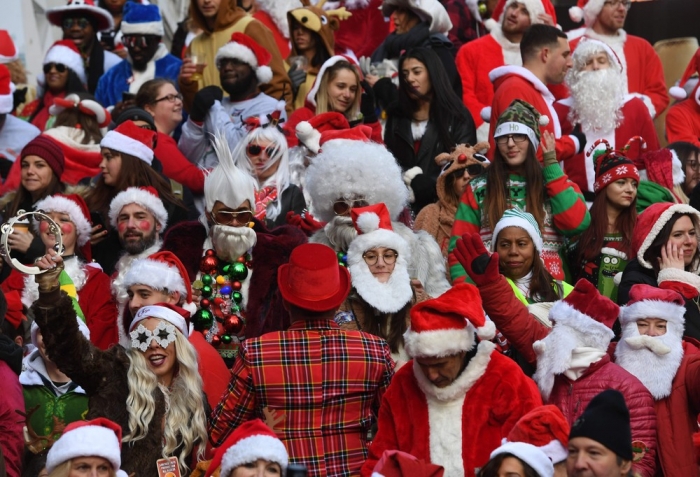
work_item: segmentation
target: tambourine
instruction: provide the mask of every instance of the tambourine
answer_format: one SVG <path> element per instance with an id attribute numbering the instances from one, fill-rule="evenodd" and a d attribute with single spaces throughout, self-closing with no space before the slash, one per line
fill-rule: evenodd
<path id="1" fill-rule="evenodd" d="M 42 211 L 30 211 L 18 210 L 16 215 L 0 226 L 1 237 L 0 238 L 0 254 L 12 267 L 25 274 L 34 275 L 40 274 L 46 271 L 36 266 L 28 266 L 21 263 L 15 258 L 11 258 L 11 248 L 8 243 L 8 238 L 14 231 L 15 225 L 21 220 L 30 216 L 34 216 L 49 223 L 49 233 L 53 234 L 56 238 L 56 242 L 54 249 L 60 256 L 64 251 L 61 231 L 59 225 L 50 217 Z"/>

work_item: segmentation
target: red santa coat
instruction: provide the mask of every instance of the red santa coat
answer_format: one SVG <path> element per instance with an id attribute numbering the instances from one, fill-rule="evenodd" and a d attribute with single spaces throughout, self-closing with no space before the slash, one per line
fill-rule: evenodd
<path id="1" fill-rule="evenodd" d="M 695 88 L 689 98 L 676 103 L 669 108 L 666 117 L 666 136 L 669 143 L 680 141 L 691 142 L 700 148 L 700 91 L 700 82 Z"/>
<path id="2" fill-rule="evenodd" d="M 540 131 L 548 131 L 553 134 L 556 139 L 556 152 L 558 161 L 564 161 L 574 156 L 579 148 L 578 140 L 571 136 L 563 136 L 558 115 L 553 105 L 555 98 L 544 83 L 539 80 L 533 73 L 523 67 L 513 66 L 502 66 L 490 72 L 489 77 L 493 84 L 495 91 L 491 109 L 490 126 L 491 131 L 495 130 L 499 117 L 516 98 L 531 104 L 541 115 L 546 115 L 549 119 L 549 124 L 540 127 Z M 492 159 L 495 148 L 495 142 L 492 135 L 489 135 L 490 150 L 488 154 Z M 537 149 L 537 158 L 542 161 L 541 147 Z"/>
<path id="3" fill-rule="evenodd" d="M 478 137 L 479 141 L 488 140 L 488 125 L 484 127 L 485 122 L 480 116 L 482 109 L 491 106 L 494 95 L 493 85 L 489 77 L 489 73 L 496 68 L 506 65 L 522 65 L 519 45 L 510 42 L 504 38 L 500 28 L 495 28 L 490 34 L 464 44 L 459 50 L 456 56 L 455 63 L 462 81 L 463 101 L 471 114 L 477 128 L 477 134 L 482 130 L 483 137 Z"/>
<path id="4" fill-rule="evenodd" d="M 597 39 L 604 42 L 610 46 L 618 56 L 626 73 L 628 85 L 628 92 L 647 96 L 654 108 L 652 116 L 655 117 L 665 110 L 669 102 L 661 60 L 649 42 L 643 38 L 627 34 L 624 30 L 619 29 L 619 35 L 615 37 L 599 35 L 588 28 L 584 36 Z M 580 41 L 582 37 L 570 41 L 570 47 L 573 52 Z"/>
<path id="5" fill-rule="evenodd" d="M 497 352 L 492 342 L 480 342 L 476 353 L 460 376 L 446 388 L 437 388 L 428 381 L 414 362 L 409 362 L 396 373 L 383 399 L 378 418 L 378 432 L 369 450 L 369 456 L 362 468 L 361 476 L 368 477 L 385 450 L 400 450 L 419 458 L 445 467 L 445 477 L 471 476 L 489 460 L 490 452 L 498 447 L 520 417 L 541 404 L 541 398 L 532 381 L 524 375 L 515 362 Z"/>
<path id="6" fill-rule="evenodd" d="M 660 148 L 654 124 L 648 109 L 642 100 L 637 97 L 628 95 L 622 107 L 623 121 L 615 130 L 604 133 L 595 133 L 584 131 L 588 147 L 598 139 L 606 139 L 612 148 L 622 149 L 633 136 L 641 136 L 646 140 L 648 149 L 654 151 Z M 592 157 L 586 157 L 585 150 L 564 162 L 564 169 L 569 178 L 579 186 L 581 190 L 593 192 L 593 187 L 595 179 L 595 165 Z M 570 134 L 574 127 L 568 117 L 572 103 L 571 97 L 555 102 L 554 106 L 559 117 L 562 130 L 562 134 Z"/>

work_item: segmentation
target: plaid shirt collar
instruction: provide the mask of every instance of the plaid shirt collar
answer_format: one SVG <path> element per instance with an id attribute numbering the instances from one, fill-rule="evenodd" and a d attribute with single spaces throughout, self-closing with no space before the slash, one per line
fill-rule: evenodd
<path id="1" fill-rule="evenodd" d="M 289 330 L 319 329 L 340 329 L 339 325 L 334 321 L 330 319 L 326 320 L 322 319 L 301 319 L 292 323 L 288 329 Z"/>

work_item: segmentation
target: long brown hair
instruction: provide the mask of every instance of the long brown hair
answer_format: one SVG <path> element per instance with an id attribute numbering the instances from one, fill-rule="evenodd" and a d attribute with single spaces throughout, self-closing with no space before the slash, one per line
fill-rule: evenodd
<path id="1" fill-rule="evenodd" d="M 591 217 L 591 225 L 581 235 L 578 241 L 575 267 L 578 268 L 583 264 L 593 259 L 600 254 L 607 231 L 608 222 L 607 211 L 607 198 L 604 190 L 596 195 L 589 212 Z M 622 237 L 622 250 L 628 257 L 632 258 L 632 251 L 631 244 L 632 236 L 637 217 L 636 205 L 637 197 L 635 198 L 629 207 L 620 212 L 615 222 L 615 228 Z"/>
<path id="2" fill-rule="evenodd" d="M 695 214 L 676 212 L 670 218 L 649 246 L 643 256 L 644 260 L 651 264 L 653 269 L 657 274 L 660 270 L 659 259 L 661 256 L 661 249 L 665 246 L 669 239 L 674 225 L 681 217 L 688 216 L 697 232 L 699 225 L 698 220 Z M 696 268 L 700 259 L 700 253 L 696 252 L 693 261 L 690 266 L 685 268 L 692 270 Z"/>
<path id="3" fill-rule="evenodd" d="M 496 148 L 493 161 L 486 170 L 486 179 L 487 185 L 484 200 L 484 207 L 486 211 L 490 229 L 492 230 L 501 218 L 506 209 L 510 208 L 508 184 L 509 176 L 506 163 L 497 146 Z M 526 211 L 534 216 L 542 232 L 544 228 L 545 214 L 545 188 L 542 167 L 539 163 L 533 144 L 529 143 L 528 152 L 524 164 L 524 173 L 527 190 L 526 199 Z"/>
<path id="4" fill-rule="evenodd" d="M 400 348 L 403 344 L 403 335 L 406 331 L 408 327 L 407 318 L 413 302 L 409 301 L 403 308 L 394 313 L 387 314 L 383 313 L 378 316 L 375 316 L 376 309 L 361 299 L 357 301 L 362 305 L 362 313 L 368 318 L 363 325 L 362 330 L 363 331 L 382 338 L 386 341 L 390 348 L 391 352 L 398 353 Z M 389 333 L 385 334 L 380 318 L 390 316 L 389 329 Z"/>
<path id="5" fill-rule="evenodd" d="M 103 136 L 96 118 L 88 114 L 83 113 L 77 108 L 67 108 L 56 116 L 54 127 L 64 126 L 81 129 L 84 133 L 80 144 L 99 144 Z M 94 99 L 92 95 L 84 94 L 78 94 L 83 99 L 87 98 Z"/>
<path id="6" fill-rule="evenodd" d="M 330 103 L 328 95 L 328 90 L 330 82 L 336 78 L 341 70 L 348 70 L 352 72 L 356 79 L 357 89 L 356 95 L 352 104 L 348 110 L 342 114 L 350 121 L 355 120 L 359 112 L 362 93 L 362 87 L 360 83 L 360 75 L 356 67 L 349 62 L 344 60 L 340 60 L 327 68 L 320 80 L 319 88 L 315 98 L 316 102 L 316 115 L 330 111 Z"/>
<path id="7" fill-rule="evenodd" d="M 28 201 L 34 203 L 46 197 L 63 192 L 65 188 L 64 184 L 61 182 L 59 177 L 55 175 L 52 170 L 52 179 L 47 187 L 36 201 L 33 200 L 31 194 L 21 183 L 16 191 L 14 196 L 11 201 L 9 206 L 7 215 L 4 219 L 6 220 L 15 215 L 21 206 Z M 17 160 L 21 160 L 19 157 Z"/>
<path id="8" fill-rule="evenodd" d="M 86 203 L 91 211 L 98 211 L 107 217 L 112 199 L 119 193 L 130 187 L 143 187 L 150 186 L 154 187 L 167 209 L 167 203 L 171 203 L 184 209 L 184 204 L 172 193 L 170 183 L 143 161 L 134 156 L 110 149 L 113 155 L 121 155 L 121 168 L 115 185 L 106 185 L 103 175 L 98 179 L 97 183 L 85 196 Z"/>

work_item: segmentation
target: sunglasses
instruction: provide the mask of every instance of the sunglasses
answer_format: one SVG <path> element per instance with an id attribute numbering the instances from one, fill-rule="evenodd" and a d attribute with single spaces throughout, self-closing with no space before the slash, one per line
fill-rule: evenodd
<path id="1" fill-rule="evenodd" d="M 43 70 L 44 74 L 48 74 L 52 69 L 54 69 L 59 73 L 64 73 L 67 69 L 66 65 L 59 63 L 50 62 L 48 63 L 43 65 Z"/>
<path id="2" fill-rule="evenodd" d="M 260 145 L 256 144 L 249 144 L 246 149 L 248 157 L 257 157 L 262 153 L 263 149 Z M 264 149 L 267 156 L 271 157 L 274 155 L 276 148 L 272 145 L 271 145 Z"/>
<path id="3" fill-rule="evenodd" d="M 253 212 L 249 210 L 245 210 L 236 212 L 232 211 L 220 210 L 212 213 L 212 220 L 218 225 L 235 225 L 233 224 L 246 225 L 253 220 Z"/>
<path id="4" fill-rule="evenodd" d="M 481 164 L 471 164 L 466 167 L 466 169 L 469 175 L 473 177 L 476 176 L 480 175 L 484 170 L 484 166 Z"/>
<path id="5" fill-rule="evenodd" d="M 122 37 L 122 41 L 125 46 L 129 48 L 139 47 L 140 48 L 145 48 L 156 41 L 160 41 L 160 37 L 155 35 L 125 35 Z"/>
<path id="6" fill-rule="evenodd" d="M 84 29 L 91 24 L 86 18 L 78 18 L 72 17 L 74 18 L 64 18 L 62 22 L 63 29 L 70 29 L 76 24 L 80 29 Z"/>
<path id="7" fill-rule="evenodd" d="M 346 216 L 350 214 L 350 210 L 353 208 L 365 207 L 369 205 L 369 203 L 366 199 L 360 198 L 361 199 L 347 200 L 343 199 L 335 201 L 333 204 L 333 210 L 336 215 L 341 216 Z"/>

